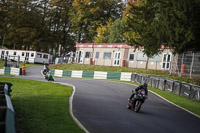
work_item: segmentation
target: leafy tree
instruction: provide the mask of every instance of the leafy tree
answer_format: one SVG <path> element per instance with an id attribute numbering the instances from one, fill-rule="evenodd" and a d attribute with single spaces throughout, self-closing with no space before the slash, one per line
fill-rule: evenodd
<path id="1" fill-rule="evenodd" d="M 108 19 L 114 20 L 122 16 L 122 4 L 120 4 L 118 3 L 122 0 L 74 0 L 73 5 L 74 10 L 72 16 L 72 21 L 74 32 L 77 36 L 77 42 L 93 42 L 94 38 L 97 34 L 97 28 L 100 26 L 104 26 L 110 20 Z"/>
<path id="2" fill-rule="evenodd" d="M 128 24 L 130 31 L 126 39 L 129 44 L 134 46 L 138 49 L 141 45 L 144 49 L 144 53 L 149 57 L 151 57 L 155 54 L 159 53 L 162 50 L 160 49 L 162 44 L 172 49 L 174 53 L 182 53 L 189 50 L 200 51 L 199 42 L 199 26 L 200 6 L 200 0 L 184 0 L 186 1 L 176 0 L 157 1 L 151 0 L 140 0 L 138 5 L 132 4 L 127 16 L 128 18 Z"/>
<path id="3" fill-rule="evenodd" d="M 108 25 L 101 26 L 97 28 L 97 32 L 98 34 L 94 41 L 96 43 L 125 43 L 125 38 L 124 38 L 126 31 L 127 33 L 128 27 L 126 27 L 126 23 L 125 19 L 119 19 L 121 18 L 117 19 L 113 22 L 111 20 L 106 24 Z"/>

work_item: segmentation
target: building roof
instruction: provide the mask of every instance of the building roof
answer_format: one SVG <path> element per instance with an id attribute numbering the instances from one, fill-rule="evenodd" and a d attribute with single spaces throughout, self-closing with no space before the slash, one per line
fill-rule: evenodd
<path id="1" fill-rule="evenodd" d="M 16 51 L 20 51 L 33 52 L 37 52 L 46 54 L 50 54 L 48 53 L 42 52 L 30 50 L 23 50 L 11 49 L 4 49 L 0 48 L 0 50 L 7 50 Z"/>
<path id="2" fill-rule="evenodd" d="M 133 48 L 135 47 L 126 44 L 112 43 L 78 43 L 77 42 L 76 47 L 83 48 Z"/>

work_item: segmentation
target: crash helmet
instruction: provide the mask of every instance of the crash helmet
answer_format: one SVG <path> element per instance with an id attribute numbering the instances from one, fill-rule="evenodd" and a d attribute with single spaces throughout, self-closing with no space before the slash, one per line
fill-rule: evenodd
<path id="1" fill-rule="evenodd" d="M 148 84 L 146 82 L 145 84 L 144 82 L 143 87 L 147 88 Z"/>

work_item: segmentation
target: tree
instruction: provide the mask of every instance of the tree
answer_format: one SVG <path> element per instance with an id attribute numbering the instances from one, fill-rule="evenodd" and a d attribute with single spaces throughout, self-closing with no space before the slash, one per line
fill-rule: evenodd
<path id="1" fill-rule="evenodd" d="M 165 33 L 167 46 L 168 46 L 172 49 L 174 53 L 183 53 L 183 52 L 191 50 L 195 52 L 196 51 L 200 51 L 200 37 L 199 39 L 200 31 L 200 19 L 199 21 L 200 13 L 200 1 L 198 0 L 183 0 L 185 1 L 177 0 L 169 0 L 161 2 L 160 3 L 160 8 L 159 6 L 160 13 L 160 17 L 162 20 L 163 25 Z"/>
<path id="2" fill-rule="evenodd" d="M 117 19 L 116 19 L 113 23 L 111 19 L 107 24 L 103 26 L 103 25 L 97 28 L 97 35 L 94 40 L 95 43 L 125 43 L 125 38 L 124 38 L 126 31 L 127 33 L 128 27 L 127 28 L 126 23 L 125 19 L 119 19 L 121 18 Z"/>
<path id="3" fill-rule="evenodd" d="M 122 4 L 120 4 L 118 3 L 122 0 L 74 0 L 73 5 L 74 10 L 72 16 L 72 23 L 74 31 L 74 32 L 77 36 L 77 42 L 93 42 L 94 38 L 97 34 L 97 28 L 100 26 L 104 26 L 109 20 L 110 19 L 113 21 L 118 18 L 122 16 Z"/>
<path id="4" fill-rule="evenodd" d="M 172 49 L 174 53 L 182 53 L 185 51 L 191 50 L 196 51 L 200 51 L 199 42 L 199 30 L 200 24 L 199 26 L 200 6 L 200 0 L 185 0 L 187 1 L 175 0 L 158 1 L 150 0 L 140 0 L 138 5 L 132 4 L 127 16 L 128 18 L 128 24 L 130 28 L 129 36 L 126 39 L 129 44 L 134 46 L 138 49 L 141 45 L 144 49 L 144 53 L 149 57 L 151 57 L 155 54 L 159 53 L 161 50 L 161 45 L 164 45 Z"/>

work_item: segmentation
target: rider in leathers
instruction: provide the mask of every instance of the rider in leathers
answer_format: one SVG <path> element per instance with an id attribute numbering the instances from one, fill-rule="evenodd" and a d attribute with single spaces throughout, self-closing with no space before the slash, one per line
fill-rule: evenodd
<path id="1" fill-rule="evenodd" d="M 134 96 L 136 94 L 137 94 L 140 89 L 144 89 L 145 90 L 145 94 L 148 95 L 147 85 L 148 87 L 147 83 L 143 83 L 145 84 L 139 86 L 134 90 L 132 90 L 132 94 L 128 100 L 130 101 Z"/>

